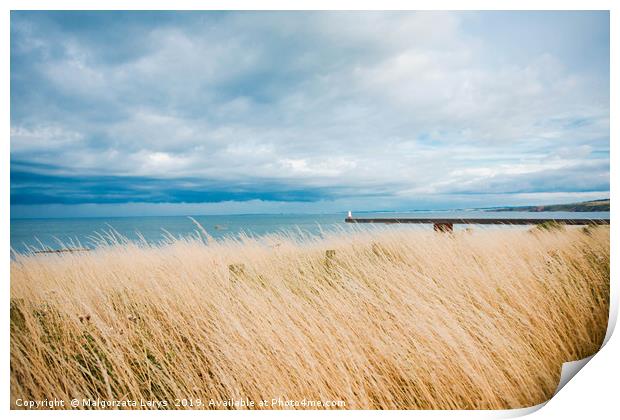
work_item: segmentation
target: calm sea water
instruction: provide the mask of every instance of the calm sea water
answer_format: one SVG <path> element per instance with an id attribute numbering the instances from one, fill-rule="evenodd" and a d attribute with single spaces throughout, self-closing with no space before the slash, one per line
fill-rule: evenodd
<path id="1" fill-rule="evenodd" d="M 41 248 L 41 244 L 52 249 L 61 249 L 60 242 L 67 244 L 72 242 L 90 248 L 95 246 L 92 239 L 93 234 L 108 231 L 112 228 L 122 235 L 132 240 L 137 240 L 140 233 L 148 242 L 155 243 L 164 239 L 165 231 L 176 237 L 191 234 L 196 231 L 196 225 L 186 216 L 167 216 L 163 217 L 86 218 L 46 219 L 12 219 L 10 223 L 10 236 L 11 246 L 15 251 L 24 252 L 30 247 Z M 302 233 L 316 235 L 338 229 L 350 230 L 369 227 L 360 225 L 354 226 L 344 223 L 345 213 L 341 214 L 251 215 L 209 216 L 193 216 L 214 238 L 237 236 L 242 233 L 252 236 L 259 236 L 272 233 L 287 232 L 294 234 Z M 609 218 L 609 212 L 585 212 L 581 213 L 561 212 L 546 212 L 542 213 L 522 212 L 446 211 L 439 212 L 389 213 L 359 213 L 354 215 L 360 217 L 449 217 L 528 218 L 587 218 L 592 219 Z M 431 229 L 431 225 L 380 225 L 389 229 Z"/>

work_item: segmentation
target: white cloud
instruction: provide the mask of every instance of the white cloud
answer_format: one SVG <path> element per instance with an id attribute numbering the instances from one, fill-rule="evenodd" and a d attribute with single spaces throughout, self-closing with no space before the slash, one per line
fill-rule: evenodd
<path id="1" fill-rule="evenodd" d="M 609 88 L 598 72 L 588 72 L 550 51 L 539 52 L 534 45 L 520 45 L 519 59 L 495 52 L 510 45 L 499 45 L 492 35 L 468 32 L 464 23 L 472 14 L 446 13 L 332 13 L 325 14 L 265 13 L 237 13 L 158 25 L 141 23 L 140 39 L 127 45 L 105 45 L 61 27 L 56 30 L 23 21 L 15 23 L 13 54 L 33 61 L 34 77 L 44 93 L 32 99 L 32 114 L 19 113 L 12 119 L 11 148 L 15 158 L 59 165 L 78 174 L 82 172 L 124 176 L 149 176 L 161 178 L 203 177 L 215 180 L 279 180 L 298 187 L 311 186 L 381 191 L 401 197 L 472 189 L 510 190 L 510 176 L 545 176 L 550 171 L 578 172 L 593 162 L 599 172 L 609 158 Z M 107 57 L 116 48 L 125 49 L 120 60 Z M 591 188 L 602 186 L 599 178 L 593 177 Z M 506 182 L 486 182 L 506 177 Z M 555 26 L 557 17 L 547 23 Z"/>
<path id="2" fill-rule="evenodd" d="M 30 157 L 31 154 L 41 153 L 45 152 L 50 153 L 57 152 L 73 147 L 77 147 L 84 138 L 81 133 L 67 129 L 61 126 L 51 124 L 31 127 L 18 126 L 12 126 L 10 132 L 12 143 L 12 147 L 11 152 L 18 158 L 24 156 Z"/>

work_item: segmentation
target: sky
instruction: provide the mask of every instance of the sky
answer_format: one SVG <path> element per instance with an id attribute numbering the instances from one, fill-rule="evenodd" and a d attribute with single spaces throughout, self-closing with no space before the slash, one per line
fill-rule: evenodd
<path id="1" fill-rule="evenodd" d="M 570 202 L 609 197 L 609 13 L 603 12 L 51 12 L 15 11 L 11 13 L 11 217 L 42 217 L 267 213 L 316 213 L 373 210 L 447 209 Z"/>

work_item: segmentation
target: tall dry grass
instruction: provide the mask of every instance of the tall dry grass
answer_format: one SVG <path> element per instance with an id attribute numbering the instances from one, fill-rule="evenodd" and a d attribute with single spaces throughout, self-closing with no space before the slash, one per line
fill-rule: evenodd
<path id="1" fill-rule="evenodd" d="M 514 408 L 534 405 L 549 399 L 558 384 L 561 363 L 594 354 L 602 343 L 608 319 L 609 279 L 609 231 L 607 227 L 558 231 L 488 230 L 450 234 L 404 230 L 390 230 L 337 235 L 298 243 L 283 236 L 203 243 L 204 238 L 172 241 L 152 248 L 142 244 L 120 243 L 86 253 L 16 256 L 11 265 L 11 405 L 18 398 L 35 400 L 85 398 L 148 400 L 202 399 L 202 403 L 229 400 L 343 400 L 348 408 L 439 409 Z"/>

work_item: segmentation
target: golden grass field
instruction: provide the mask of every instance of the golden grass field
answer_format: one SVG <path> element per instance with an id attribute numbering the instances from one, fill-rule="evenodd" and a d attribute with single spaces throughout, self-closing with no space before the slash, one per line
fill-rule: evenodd
<path id="1" fill-rule="evenodd" d="M 446 234 L 422 230 L 384 229 L 296 241 L 284 235 L 215 241 L 203 236 L 152 246 L 123 242 L 88 252 L 45 255 L 17 255 L 11 262 L 11 406 L 17 398 L 33 400 L 82 398 L 110 400 L 167 400 L 173 409 L 177 400 L 200 400 L 204 408 L 223 408 L 209 403 L 235 400 L 342 401 L 352 409 L 501 409 L 532 406 L 550 399 L 558 383 L 562 363 L 591 355 L 599 349 L 607 328 L 609 292 L 609 227 L 554 230 L 484 229 Z"/>

